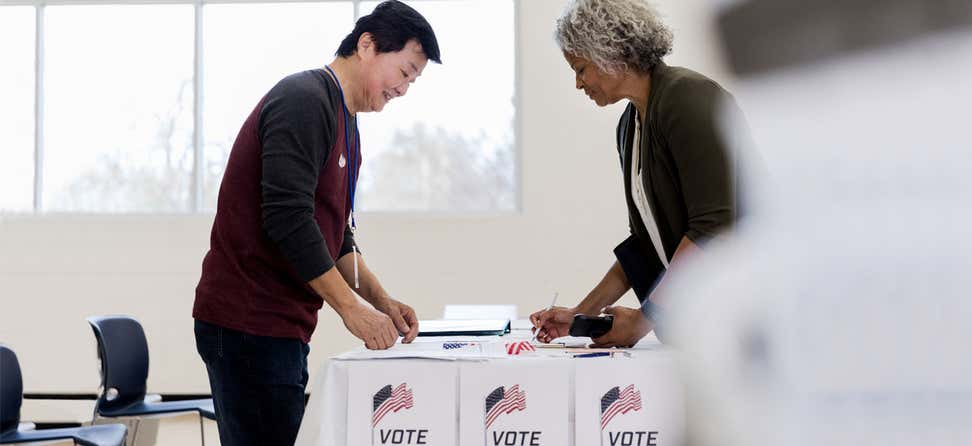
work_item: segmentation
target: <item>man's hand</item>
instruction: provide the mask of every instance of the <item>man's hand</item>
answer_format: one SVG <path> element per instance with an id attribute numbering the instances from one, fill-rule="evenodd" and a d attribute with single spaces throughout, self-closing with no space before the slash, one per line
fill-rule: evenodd
<path id="1" fill-rule="evenodd" d="M 548 343 L 557 338 L 568 335 L 570 327 L 572 323 L 574 315 L 578 313 L 577 308 L 554 307 L 549 310 L 541 310 L 531 314 L 530 319 L 533 326 L 533 332 L 537 334 L 537 340 L 544 343 Z"/>
<path id="2" fill-rule="evenodd" d="M 602 337 L 591 339 L 595 342 L 590 347 L 630 347 L 634 345 L 653 329 L 653 324 L 647 319 L 644 316 L 639 309 L 635 309 L 623 307 L 606 307 L 603 312 L 614 316 L 612 329 Z"/>
<path id="3" fill-rule="evenodd" d="M 385 314 L 362 304 L 355 304 L 340 314 L 347 329 L 355 336 L 364 341 L 365 345 L 368 349 L 377 350 L 388 349 L 396 343 L 398 335 L 391 318 Z"/>
<path id="4" fill-rule="evenodd" d="M 379 301 L 376 306 L 378 310 L 384 313 L 391 319 L 398 331 L 403 337 L 402 343 L 411 343 L 419 333 L 419 324 L 414 310 L 409 306 L 391 298 L 386 298 Z"/>

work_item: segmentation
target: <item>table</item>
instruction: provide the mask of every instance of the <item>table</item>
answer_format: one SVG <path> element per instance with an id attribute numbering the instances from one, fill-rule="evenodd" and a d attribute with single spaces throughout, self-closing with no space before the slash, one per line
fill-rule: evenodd
<path id="1" fill-rule="evenodd" d="M 530 348 L 521 343 L 529 341 L 530 331 L 516 330 L 502 337 L 452 338 L 419 338 L 414 345 L 398 345 L 388 352 L 354 351 L 331 359 L 319 369 L 296 442 L 299 446 L 378 445 L 490 445 L 494 446 L 587 445 L 635 446 L 678 445 L 684 443 L 684 399 L 675 366 L 675 354 L 650 336 L 623 355 L 577 358 L 561 349 Z M 415 356 L 408 358 L 377 358 L 373 356 Z"/>

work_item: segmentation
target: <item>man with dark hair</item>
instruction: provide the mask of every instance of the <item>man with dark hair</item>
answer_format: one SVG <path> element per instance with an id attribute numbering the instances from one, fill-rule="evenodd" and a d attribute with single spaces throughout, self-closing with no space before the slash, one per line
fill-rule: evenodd
<path id="1" fill-rule="evenodd" d="M 400 334 L 406 344 L 418 335 L 418 322 L 414 309 L 390 297 L 366 265 L 355 242 L 355 190 L 362 155 L 355 118 L 358 112 L 380 112 L 390 100 L 404 95 L 430 60 L 440 64 L 439 48 L 432 27 L 417 11 L 399 1 L 387 1 L 357 21 L 354 29 L 343 41 L 335 59 L 326 67 L 294 74 L 283 79 L 262 98 L 244 123 L 233 146 L 220 189 L 210 248 L 204 259 L 193 311 L 197 349 L 207 367 L 222 445 L 293 445 L 303 413 L 310 337 L 317 323 L 317 312 L 325 301 L 341 316 L 345 327 L 370 349 L 385 349 L 394 345 Z M 360 302 L 355 293 L 371 304 Z"/>

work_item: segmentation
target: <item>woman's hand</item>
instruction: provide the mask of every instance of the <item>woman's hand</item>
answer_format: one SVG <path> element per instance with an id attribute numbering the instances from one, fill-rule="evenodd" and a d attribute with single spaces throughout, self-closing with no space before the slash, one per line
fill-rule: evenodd
<path id="1" fill-rule="evenodd" d="M 541 310 L 531 314 L 530 320 L 533 325 L 533 331 L 536 335 L 537 340 L 544 343 L 548 343 L 554 339 L 564 336 L 567 336 L 574 317 L 578 312 L 577 308 L 554 307 L 549 310 Z"/>
<path id="2" fill-rule="evenodd" d="M 606 307 L 603 312 L 614 316 L 613 324 L 611 330 L 607 333 L 600 337 L 592 339 L 595 342 L 590 347 L 632 347 L 653 329 L 653 324 L 643 315 L 639 309 L 635 309 L 623 307 Z"/>

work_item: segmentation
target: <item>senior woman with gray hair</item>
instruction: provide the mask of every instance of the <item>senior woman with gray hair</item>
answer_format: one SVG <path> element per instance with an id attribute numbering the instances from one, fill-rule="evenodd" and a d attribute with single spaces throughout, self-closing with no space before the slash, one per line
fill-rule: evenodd
<path id="1" fill-rule="evenodd" d="M 720 132 L 724 115 L 740 113 L 731 96 L 714 81 L 689 69 L 665 65 L 662 58 L 671 52 L 673 35 L 650 6 L 641 0 L 577 0 L 570 3 L 557 23 L 555 38 L 576 78 L 576 86 L 601 107 L 627 99 L 628 104 L 617 126 L 616 141 L 622 168 L 631 235 L 613 250 L 618 260 L 587 296 L 574 308 L 553 307 L 530 315 L 538 339 L 544 343 L 567 334 L 575 314 L 597 315 L 603 312 L 614 316 L 612 330 L 594 340 L 594 346 L 632 346 L 652 330 L 665 304 L 665 276 L 698 252 L 701 245 L 734 224 L 737 215 L 736 176 L 729 140 Z M 642 303 L 641 309 L 610 306 L 631 288 Z"/>

